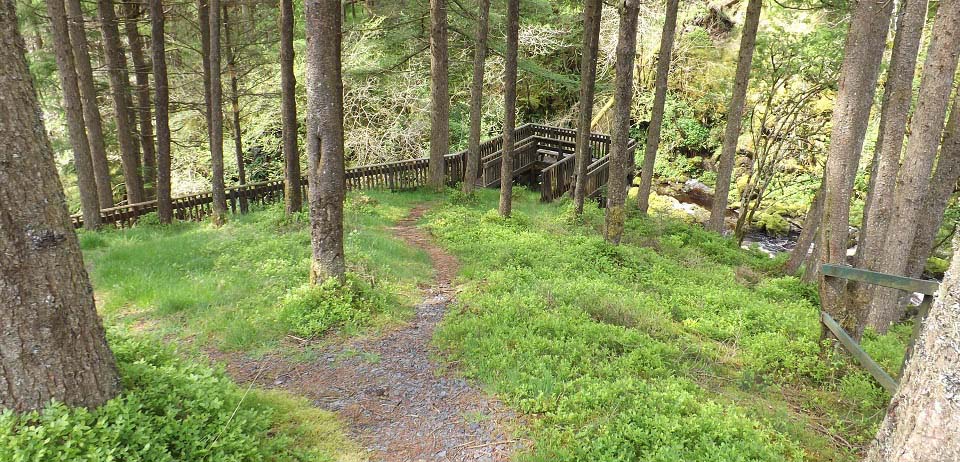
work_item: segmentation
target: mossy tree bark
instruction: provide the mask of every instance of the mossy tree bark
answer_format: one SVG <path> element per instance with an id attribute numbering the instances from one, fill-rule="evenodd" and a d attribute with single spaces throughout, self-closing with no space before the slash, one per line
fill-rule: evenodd
<path id="1" fill-rule="evenodd" d="M 474 55 L 473 70 L 470 92 L 470 129 L 468 143 L 468 152 L 462 189 L 465 194 L 472 194 L 477 180 L 480 157 L 479 149 L 481 133 L 482 101 L 485 62 L 486 58 L 489 27 L 489 20 L 490 0 L 479 0 L 479 9 L 477 21 L 477 35 Z"/>
<path id="2" fill-rule="evenodd" d="M 823 187 L 823 180 L 821 180 L 821 186 L 817 191 L 803 221 L 801 233 L 793 250 L 784 266 L 784 271 L 788 274 L 796 274 L 809 255 L 817 235 L 822 217 L 824 200 Z M 805 270 L 810 271 L 811 267 Z"/>
<path id="3" fill-rule="evenodd" d="M 215 225 L 220 226 L 226 222 L 227 209 L 225 191 L 223 148 L 223 110 L 222 105 L 223 97 L 221 77 L 221 27 L 220 0 L 209 0 L 209 31 L 210 35 L 209 46 L 210 106 L 210 136 L 209 143 L 211 154 L 212 180 L 212 217 Z"/>
<path id="4" fill-rule="evenodd" d="M 300 211 L 302 207 L 300 158 L 298 148 L 297 136 L 298 132 L 296 100 L 296 81 L 294 73 L 294 51 L 293 47 L 294 33 L 294 23 L 293 0 L 280 0 L 280 53 L 281 75 L 281 107 L 284 166 L 284 188 L 285 210 L 288 215 Z"/>
<path id="5" fill-rule="evenodd" d="M 575 215 L 581 215 L 584 207 L 587 169 L 592 159 L 592 153 L 590 148 L 591 122 L 593 109 L 596 81 L 600 26 L 603 4 L 601 0 L 588 0 L 584 1 L 583 19 L 584 29 L 582 41 L 582 54 L 580 66 L 580 88 L 579 107 L 575 151 L 575 168 L 573 192 Z"/>
<path id="6" fill-rule="evenodd" d="M 342 32 L 341 27 L 341 4 L 339 0 L 306 0 L 307 63 L 307 150 L 312 248 L 311 282 L 321 283 L 329 279 L 344 280 L 345 272 L 343 237 L 343 205 L 345 194 L 343 107 L 343 87 L 341 71 Z"/>
<path id="7" fill-rule="evenodd" d="M 505 59 L 504 86 L 504 127 L 502 149 L 501 174 L 501 184 L 499 202 L 499 214 L 503 217 L 509 217 L 512 211 L 513 161 L 515 138 L 516 115 L 518 50 L 519 28 L 519 0 L 507 0 L 506 54 Z"/>
<path id="8" fill-rule="evenodd" d="M 120 147 L 120 155 L 128 203 L 136 203 L 144 201 L 144 194 L 140 168 L 139 151 L 134 136 L 130 109 L 132 105 L 128 86 L 129 82 L 125 71 L 126 63 L 121 46 L 117 19 L 113 0 L 97 0 L 97 5 L 103 42 L 104 55 L 110 79 L 110 86 L 117 131 L 117 136 Z"/>
<path id="9" fill-rule="evenodd" d="M 607 187 L 608 198 L 605 217 L 605 238 L 615 244 L 619 244 L 623 233 L 625 218 L 625 204 L 627 193 L 627 177 L 633 164 L 628 146 L 630 139 L 630 125 L 634 85 L 634 76 L 633 71 L 636 51 L 638 16 L 640 4 L 639 0 L 623 0 L 619 7 L 620 21 L 616 54 L 616 64 L 614 118 L 611 137 L 609 177 Z"/>
<path id="10" fill-rule="evenodd" d="M 651 120 L 647 132 L 645 143 L 643 164 L 641 170 L 641 181 L 638 193 L 638 209 L 641 214 L 647 214 L 649 206 L 649 196 L 652 188 L 653 174 L 661 133 L 670 66 L 675 33 L 679 0 L 667 0 L 665 17 L 658 57 L 655 82 L 655 89 Z"/>
<path id="11" fill-rule="evenodd" d="M 0 113 L 0 136 L 8 149 L 0 150 L 0 237 L 0 300 L 4 301 L 0 314 L 0 370 L 0 407 L 22 412 L 40 409 L 54 400 L 75 406 L 97 407 L 119 393 L 120 383 L 114 358 L 107 344 L 103 328 L 96 312 L 92 290 L 66 204 L 53 155 L 40 114 L 40 109 L 25 57 L 25 46 L 18 29 L 13 1 L 5 0 L 0 5 L 0 85 L 3 89 L 3 109 Z M 51 0 L 51 18 L 57 23 L 55 33 L 64 37 L 67 33 L 63 2 Z"/>
<path id="12" fill-rule="evenodd" d="M 707 229 L 719 233 L 723 233 L 728 199 L 742 122 L 743 113 L 752 65 L 752 59 L 756 44 L 756 37 L 762 5 L 762 0 L 749 0 L 747 7 L 745 21 L 742 32 L 737 64 L 731 98 L 728 108 L 719 164 L 714 199 L 711 210 L 710 218 L 707 224 Z"/>
<path id="13" fill-rule="evenodd" d="M 66 116 L 68 132 L 73 151 L 80 195 L 81 208 L 85 228 L 94 229 L 100 227 L 100 204 L 88 137 L 86 130 L 73 49 L 70 39 L 64 2 L 57 0 L 46 0 L 46 6 L 50 21 L 57 67 L 63 94 L 64 110 Z"/>
<path id="14" fill-rule="evenodd" d="M 156 153 L 155 149 L 151 110 L 149 75 L 151 64 L 147 61 L 144 51 L 143 37 L 140 33 L 138 23 L 142 15 L 142 6 L 139 0 L 129 0 L 122 5 L 125 10 L 125 30 L 134 68 L 136 87 L 136 105 L 135 110 L 139 127 L 140 143 L 142 154 L 142 177 L 144 184 L 145 198 L 151 198 L 155 196 L 156 168 Z"/>
<path id="15" fill-rule="evenodd" d="M 429 186 L 437 191 L 442 191 L 445 186 L 445 155 L 449 153 L 449 122 L 450 102 L 448 74 L 449 64 L 448 49 L 447 11 L 445 0 L 430 0 L 431 27 L 430 36 L 431 66 L 431 119 L 429 169 Z"/>
<path id="16" fill-rule="evenodd" d="M 152 64 L 154 76 L 155 92 L 155 105 L 157 153 L 157 183 L 156 187 L 158 208 L 158 216 L 161 223 L 170 223 L 172 219 L 171 186 L 171 151 L 171 134 L 169 124 L 169 91 L 165 47 L 164 14 L 162 0 L 150 0 L 151 36 Z"/>
<path id="17" fill-rule="evenodd" d="M 79 0 L 69 0 L 65 3 L 68 20 L 70 41 L 73 46 L 79 89 L 82 98 L 83 116 L 86 129 L 97 190 L 97 195 L 100 209 L 114 206 L 111 179 L 102 125 L 102 117 L 100 112 L 90 56 L 83 11 Z"/>
<path id="18" fill-rule="evenodd" d="M 234 26 L 230 19 L 227 4 L 222 4 L 222 13 L 225 49 L 229 79 L 231 110 L 231 120 L 234 142 L 234 150 L 237 166 L 238 183 L 242 185 L 246 184 L 245 160 L 243 154 L 243 147 L 240 118 L 239 91 L 239 86 L 236 57 L 236 43 L 233 36 Z M 246 196 L 240 196 L 239 203 L 241 213 L 248 213 L 248 202 Z"/>
<path id="19" fill-rule="evenodd" d="M 944 0 L 939 5 L 933 27 L 930 43 L 921 78 L 917 108 L 910 124 L 910 134 L 892 205 L 894 212 L 890 216 L 884 249 L 879 266 L 881 272 L 900 275 L 906 274 L 910 252 L 916 240 L 919 220 L 934 218 L 921 216 L 924 203 L 931 190 L 930 180 L 944 128 L 947 109 L 960 54 L 960 0 Z M 866 318 L 866 325 L 884 334 L 889 326 L 902 317 L 899 290 L 878 287 L 874 291 Z"/>

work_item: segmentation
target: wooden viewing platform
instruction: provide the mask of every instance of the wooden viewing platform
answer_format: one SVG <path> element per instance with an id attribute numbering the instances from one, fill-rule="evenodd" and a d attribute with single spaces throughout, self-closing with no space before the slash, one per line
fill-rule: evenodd
<path id="1" fill-rule="evenodd" d="M 540 187 L 542 201 L 548 202 L 560 198 L 572 188 L 574 179 L 576 130 L 536 124 L 524 124 L 515 129 L 514 167 L 513 171 L 514 181 Z M 348 190 L 370 189 L 408 190 L 427 185 L 429 158 L 419 158 L 346 168 L 345 185 Z M 587 197 L 601 197 L 609 175 L 610 136 L 593 133 L 590 137 L 591 162 L 588 166 L 586 185 Z M 250 203 L 267 203 L 282 199 L 284 188 L 283 179 L 226 187 L 226 199 L 231 210 L 236 214 L 238 202 L 244 199 Z M 502 135 L 481 142 L 477 185 L 483 187 L 499 187 L 502 161 Z M 173 216 L 180 220 L 199 220 L 211 213 L 212 193 L 206 192 L 172 198 Z M 157 200 L 101 209 L 101 222 L 122 227 L 132 225 L 140 216 L 157 211 Z M 455 185 L 463 180 L 467 158 L 467 150 L 445 155 L 446 176 L 448 184 Z M 75 227 L 82 227 L 82 215 L 76 214 L 71 217 Z M 307 178 L 302 176 L 300 185 L 306 197 Z M 633 140 L 629 146 L 631 160 L 636 144 Z"/>

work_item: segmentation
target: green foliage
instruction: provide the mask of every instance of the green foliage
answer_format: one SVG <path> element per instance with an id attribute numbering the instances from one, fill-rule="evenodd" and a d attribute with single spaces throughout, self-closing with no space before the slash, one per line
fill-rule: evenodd
<path id="1" fill-rule="evenodd" d="M 291 403 L 302 404 L 279 395 L 259 392 L 249 394 L 229 380 L 222 372 L 201 364 L 180 359 L 174 351 L 155 342 L 111 335 L 111 346 L 116 356 L 123 385 L 123 393 L 97 409 L 73 408 L 54 402 L 42 411 L 18 415 L 6 410 L 0 416 L 0 460 L 13 462 L 47 460 L 91 461 L 192 461 L 298 461 L 329 460 L 351 449 L 349 445 L 333 448 L 303 440 L 294 430 L 316 425 L 339 431 L 328 414 L 314 413 L 311 417 L 318 419 L 316 424 L 300 421 L 296 414 L 281 416 L 276 410 L 293 411 Z M 337 435 L 331 434 L 328 439 L 338 441 Z"/>
<path id="2" fill-rule="evenodd" d="M 280 317 L 282 322 L 298 335 L 306 337 L 316 337 L 335 327 L 345 327 L 355 329 L 367 323 L 372 315 L 384 311 L 388 306 L 388 296 L 376 290 L 352 272 L 343 283 L 332 279 L 317 285 L 306 285 L 292 291 L 283 302 Z"/>

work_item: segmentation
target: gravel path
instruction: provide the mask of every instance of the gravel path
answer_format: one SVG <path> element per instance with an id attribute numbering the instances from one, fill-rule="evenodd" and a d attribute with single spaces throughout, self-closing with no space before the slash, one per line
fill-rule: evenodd
<path id="1" fill-rule="evenodd" d="M 370 459 L 376 461 L 492 461 L 509 460 L 510 455 L 522 445 L 510 434 L 516 423 L 516 416 L 493 398 L 484 394 L 463 379 L 440 373 L 430 357 L 435 352 L 429 344 L 435 327 L 456 295 L 452 282 L 458 267 L 456 259 L 437 246 L 426 232 L 416 227 L 416 222 L 427 210 L 426 206 L 418 206 L 392 230 L 396 236 L 428 253 L 435 269 L 434 285 L 424 290 L 424 299 L 416 308 L 415 318 L 407 325 L 376 338 L 357 339 L 342 345 L 329 346 L 313 363 L 292 363 L 279 357 L 268 357 L 257 360 L 243 357 L 221 356 L 233 377 L 242 382 L 256 381 L 259 386 L 286 389 L 309 398 L 319 407 L 336 412 L 349 426 L 353 435 L 369 452 Z"/>

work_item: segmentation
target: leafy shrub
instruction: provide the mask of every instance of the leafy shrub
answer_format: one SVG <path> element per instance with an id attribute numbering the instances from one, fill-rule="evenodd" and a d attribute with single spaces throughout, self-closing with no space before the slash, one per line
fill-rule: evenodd
<path id="1" fill-rule="evenodd" d="M 338 327 L 359 327 L 369 321 L 371 315 L 384 310 L 387 302 L 387 297 L 376 290 L 369 284 L 354 274 L 348 274 L 344 284 L 332 279 L 317 285 L 308 285 L 300 287 L 290 292 L 284 301 L 281 313 L 281 319 L 288 328 L 299 335 L 310 337 L 321 335 L 330 329 Z"/>
<path id="2" fill-rule="evenodd" d="M 272 434 L 275 416 L 269 408 L 244 399 L 244 392 L 222 373 L 207 366 L 178 359 L 172 351 L 151 342 L 113 336 L 111 344 L 117 359 L 124 392 L 97 409 L 71 408 L 59 403 L 52 403 L 42 411 L 18 415 L 6 410 L 0 416 L 0 460 L 15 462 L 47 460 L 82 461 L 223 461 L 300 460 L 286 436 Z"/>

